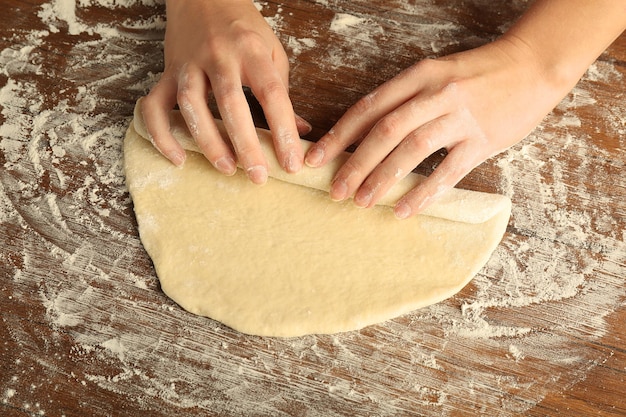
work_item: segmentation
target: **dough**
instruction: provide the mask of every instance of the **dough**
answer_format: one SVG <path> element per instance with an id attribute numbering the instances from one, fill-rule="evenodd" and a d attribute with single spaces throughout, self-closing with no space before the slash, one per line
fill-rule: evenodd
<path id="1" fill-rule="evenodd" d="M 171 121 L 173 134 L 189 152 L 184 167 L 178 168 L 167 161 L 150 143 L 137 104 L 134 121 L 127 132 L 124 144 L 124 158 L 127 185 L 132 197 L 142 243 L 152 259 L 164 292 L 187 311 L 215 319 L 241 332 L 257 335 L 287 337 L 354 330 L 395 317 L 452 296 L 466 285 L 487 261 L 502 237 L 510 217 L 511 201 L 503 196 L 454 189 L 424 215 L 397 221 L 389 205 L 424 177 L 413 174 L 396 187 L 384 203 L 370 209 L 359 209 L 350 201 L 338 203 L 330 201 L 327 191 L 329 182 L 341 161 L 320 169 L 305 168 L 298 175 L 283 173 L 273 155 L 270 133 L 259 129 L 258 133 L 270 163 L 270 178 L 264 186 L 253 185 L 240 170 L 234 177 L 226 177 L 216 171 L 195 146 L 179 113 L 173 111 Z"/>

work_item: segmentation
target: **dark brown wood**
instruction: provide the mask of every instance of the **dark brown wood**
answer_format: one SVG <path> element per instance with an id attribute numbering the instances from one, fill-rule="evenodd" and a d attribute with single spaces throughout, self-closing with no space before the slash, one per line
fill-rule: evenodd
<path id="1" fill-rule="evenodd" d="M 478 167 L 460 184 L 467 188 L 511 195 L 515 207 L 507 233 L 492 259 L 471 284 L 450 300 L 359 331 L 330 336 L 277 339 L 246 336 L 213 321 L 184 312 L 161 292 L 152 264 L 141 245 L 123 177 L 121 144 L 136 99 L 147 92 L 162 69 L 163 6 L 101 0 L 78 2 L 5 0 L 0 17 L 0 330 L 0 414 L 4 416 L 126 416 L 265 415 L 316 416 L 358 415 L 488 416 L 626 415 L 626 305 L 626 176 L 626 39 L 624 35 L 602 55 L 572 92 L 525 141 Z M 376 1 L 297 0 L 282 2 L 270 0 L 256 3 L 277 32 L 291 58 L 291 94 L 296 111 L 315 125 L 309 139 L 317 139 L 361 96 L 421 58 L 439 56 L 481 45 L 497 37 L 525 8 L 528 1 L 506 2 L 410 0 Z M 441 154 L 418 168 L 427 174 Z"/>

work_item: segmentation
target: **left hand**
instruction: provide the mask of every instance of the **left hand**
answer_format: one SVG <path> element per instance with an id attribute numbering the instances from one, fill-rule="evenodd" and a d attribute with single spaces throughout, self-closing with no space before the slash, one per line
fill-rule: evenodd
<path id="1" fill-rule="evenodd" d="M 169 112 L 177 103 L 196 143 L 217 170 L 227 175 L 236 173 L 236 159 L 253 183 L 264 184 L 268 176 L 268 166 L 256 133 L 249 107 L 242 86 L 248 86 L 259 100 L 272 133 L 277 158 L 286 172 L 297 172 L 303 164 L 303 153 L 298 134 L 309 130 L 305 122 L 294 113 L 289 94 L 289 60 L 279 40 L 251 0 L 167 0 L 167 26 L 165 37 L 165 69 L 158 83 L 142 101 L 142 111 L 149 135 L 155 147 L 176 165 L 181 165 L 185 159 L 185 153 L 170 131 Z M 209 94 L 213 94 L 228 134 L 228 139 L 221 136 L 207 103 Z"/>
<path id="2" fill-rule="evenodd" d="M 486 159 L 508 148 L 525 137 L 561 99 L 566 92 L 549 81 L 528 46 L 514 38 L 503 37 L 491 44 L 436 60 L 422 60 L 379 87 L 352 106 L 332 129 L 313 146 L 306 155 L 305 162 L 312 167 L 322 166 L 352 144 L 360 142 L 358 148 L 337 172 L 331 185 L 330 197 L 334 200 L 343 200 L 353 195 L 356 206 L 371 207 L 396 183 L 408 174 L 428 156 L 442 148 L 449 152 L 442 162 L 425 181 L 409 192 L 397 202 L 394 211 L 398 218 L 405 218 L 420 212 L 457 183 L 474 168 Z"/>

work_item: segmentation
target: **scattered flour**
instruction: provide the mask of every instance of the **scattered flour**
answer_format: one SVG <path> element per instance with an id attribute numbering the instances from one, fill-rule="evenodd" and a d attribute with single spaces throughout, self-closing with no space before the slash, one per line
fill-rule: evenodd
<path id="1" fill-rule="evenodd" d="M 326 64 L 334 68 L 343 67 L 348 67 L 362 70 L 367 68 L 369 61 L 368 57 L 372 55 L 379 55 L 381 50 L 376 41 L 376 37 L 383 35 L 383 28 L 377 23 L 374 20 L 345 13 L 336 13 L 330 24 L 329 30 L 337 36 L 340 37 L 340 41 L 335 42 L 329 46 L 327 53 Z"/>
<path id="2" fill-rule="evenodd" d="M 574 333 L 596 341 L 608 332 L 606 319 L 626 298 L 623 280 L 626 271 L 625 212 L 608 211 L 611 194 L 592 189 L 616 173 L 597 172 L 593 157 L 612 158 L 580 133 L 583 123 L 573 110 L 591 106 L 598 114 L 602 129 L 615 137 L 616 172 L 623 172 L 626 129 L 626 109 L 603 107 L 593 88 L 595 84 L 622 79 L 623 73 L 611 62 L 599 61 L 545 122 L 525 141 L 494 160 L 502 175 L 498 187 L 515 201 L 510 233 L 468 290 L 455 299 L 363 331 L 339 335 L 281 340 L 247 338 L 203 318 L 190 316 L 163 298 L 154 276 L 143 276 L 149 264 L 134 231 L 122 170 L 121 144 L 132 106 L 109 93 L 109 89 L 136 97 L 147 91 L 159 77 L 127 52 L 142 42 L 151 42 L 157 50 L 161 41 L 134 38 L 112 23 L 87 24 L 79 18 L 81 10 L 99 6 L 110 9 L 163 4 L 157 1 L 109 0 L 52 0 L 42 4 L 38 16 L 45 28 L 16 35 L 15 43 L 0 52 L 0 73 L 8 79 L 0 89 L 0 153 L 4 160 L 0 180 L 0 222 L 14 225 L 23 233 L 15 259 L 0 255 L 16 285 L 9 302 L 19 301 L 24 290 L 38 294 L 48 325 L 71 336 L 74 342 L 70 353 L 82 369 L 69 377 L 149 404 L 155 399 L 182 410 L 252 410 L 270 415 L 300 394 L 294 391 L 287 400 L 283 386 L 297 386 L 321 398 L 370 405 L 381 414 L 392 415 L 419 407 L 428 415 L 446 415 L 462 400 L 510 414 L 527 411 L 552 389 L 580 380 L 597 361 L 584 347 L 571 342 Z M 338 41 L 321 54 L 320 65 L 326 70 L 366 68 L 369 54 L 399 54 L 399 45 L 389 51 L 381 46 L 393 37 L 392 26 L 381 17 L 338 11 L 327 28 Z M 59 69 L 60 91 L 55 98 L 45 97 L 37 80 L 49 73 L 43 52 L 50 36 L 63 30 L 72 35 L 94 35 L 96 39 L 77 38 L 68 56 L 68 69 Z M 455 41 L 458 25 L 420 21 L 410 27 L 416 33 L 410 41 L 428 54 L 440 52 Z M 23 408 L 33 415 L 47 414 L 14 388 L 15 380 L 0 376 L 2 403 Z M 293 56 L 315 51 L 322 43 L 316 33 L 302 37 L 284 34 L 282 39 Z M 121 25 L 128 29 L 163 30 L 164 18 L 156 15 L 145 20 L 130 20 Z M 39 342 L 15 326 L 8 336 L 23 346 L 36 346 Z M 267 19 L 274 30 L 285 28 L 284 10 L 278 6 Z M 105 78 L 89 79 L 90 71 L 99 62 L 114 68 Z M 51 261 L 64 267 L 65 276 L 39 275 Z M 512 375 L 529 362 L 539 362 L 535 376 Z M 572 183 L 572 168 L 562 161 L 569 160 L 589 184 Z M 417 14 L 421 6 L 399 1 L 403 14 Z M 467 356 L 455 354 L 451 346 L 468 346 Z M 270 2 L 256 2 L 258 10 L 269 10 Z M 316 5 L 331 8 L 329 0 L 315 0 Z M 614 186 L 624 188 L 623 177 L 616 177 Z M 44 251 L 50 253 L 50 260 L 33 256 Z M 18 370 L 25 365 L 18 359 L 14 366 Z M 573 199 L 585 204 L 571 206 Z"/>
<path id="3" fill-rule="evenodd" d="M 290 49 L 292 55 L 295 57 L 299 56 L 303 51 L 311 49 L 315 47 L 316 43 L 315 39 L 311 38 L 297 38 L 293 36 L 288 36 L 286 45 L 286 48 Z"/>
<path id="4" fill-rule="evenodd" d="M 364 18 L 345 13 L 337 13 L 331 22 L 330 26 L 330 30 L 334 32 L 344 32 L 349 31 L 351 32 L 355 29 L 359 29 L 358 27 L 366 23 L 366 19 Z M 359 30 L 359 35 L 365 37 L 363 38 L 368 39 L 369 33 L 366 31 Z"/>

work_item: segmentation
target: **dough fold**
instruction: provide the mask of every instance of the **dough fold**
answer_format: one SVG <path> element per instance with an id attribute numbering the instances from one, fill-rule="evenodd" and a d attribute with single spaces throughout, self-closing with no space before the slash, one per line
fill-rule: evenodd
<path id="1" fill-rule="evenodd" d="M 452 188 L 422 213 L 424 215 L 475 224 L 485 222 L 504 210 L 510 209 L 511 205 L 510 199 L 502 195 Z M 311 168 L 305 165 L 300 172 L 293 174 L 286 173 L 281 167 L 276 157 L 270 132 L 264 129 L 257 129 L 258 136 L 269 166 L 269 175 L 279 180 L 328 192 L 334 175 L 351 154 L 345 152 L 322 168 Z M 415 173 L 411 173 L 394 187 L 376 204 L 393 207 L 400 198 L 424 180 L 424 176 Z M 191 136 L 179 111 L 175 111 L 170 114 L 170 123 L 172 134 L 185 150 L 202 153 Z M 135 131 L 143 138 L 149 138 L 138 102 L 135 108 L 133 124 Z M 217 127 L 223 136 L 227 136 L 222 120 L 216 120 Z M 312 143 L 305 140 L 301 140 L 304 151 L 308 150 Z"/>
<path id="2" fill-rule="evenodd" d="M 174 167 L 150 144 L 140 113 L 136 110 L 134 121 L 128 129 L 124 143 L 124 164 L 127 186 L 132 197 L 142 243 L 153 261 L 163 292 L 191 313 L 210 317 L 244 333 L 266 336 L 291 337 L 309 334 L 350 331 L 387 320 L 450 297 L 462 289 L 485 264 L 501 240 L 510 216 L 511 204 L 507 197 L 454 189 L 427 214 L 400 221 L 395 218 L 392 210 L 384 205 L 366 209 L 356 208 L 352 202 L 331 202 L 326 189 L 337 165 L 319 169 L 305 168 L 299 175 L 283 174 L 270 149 L 266 149 L 272 178 L 262 187 L 252 184 L 240 170 L 230 178 L 217 172 L 195 146 L 178 111 L 172 113 L 171 126 L 175 136 L 189 152 L 184 167 Z M 412 175 L 398 190 L 396 194 L 422 179 Z M 259 130 L 259 136 L 265 147 L 272 147 L 267 131 Z M 386 202 L 393 205 L 394 196 Z"/>

